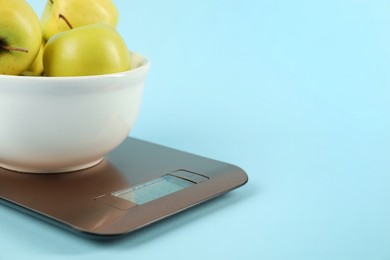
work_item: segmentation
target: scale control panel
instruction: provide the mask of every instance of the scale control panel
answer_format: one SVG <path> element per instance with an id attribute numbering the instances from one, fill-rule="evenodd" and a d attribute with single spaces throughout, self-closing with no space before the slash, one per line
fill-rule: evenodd
<path id="1" fill-rule="evenodd" d="M 102 202 L 118 209 L 125 210 L 132 208 L 138 205 L 142 205 L 149 202 L 190 187 L 194 185 L 208 180 L 209 177 L 196 173 L 185 170 L 179 170 L 148 181 L 135 186 L 124 189 L 100 196 L 95 198 L 96 201 Z"/>

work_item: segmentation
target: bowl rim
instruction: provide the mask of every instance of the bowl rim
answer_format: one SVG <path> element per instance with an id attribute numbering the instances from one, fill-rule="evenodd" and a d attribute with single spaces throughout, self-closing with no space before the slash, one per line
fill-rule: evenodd
<path id="1" fill-rule="evenodd" d="M 113 77 L 119 77 L 131 74 L 134 74 L 142 70 L 149 70 L 151 64 L 149 59 L 148 59 L 144 56 L 136 52 L 129 51 L 129 53 L 131 53 L 141 58 L 141 65 L 137 67 L 125 71 L 113 73 L 105 74 L 94 75 L 80 76 L 65 76 L 51 77 L 47 76 L 17 75 L 12 75 L 0 74 L 0 80 L 3 79 L 16 79 L 20 80 L 49 81 L 68 80 L 66 81 L 72 80 L 93 79 L 100 78 L 98 79 Z"/>

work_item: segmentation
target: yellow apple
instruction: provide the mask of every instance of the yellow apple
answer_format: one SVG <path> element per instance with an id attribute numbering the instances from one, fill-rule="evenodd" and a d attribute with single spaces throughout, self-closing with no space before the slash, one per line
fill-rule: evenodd
<path id="1" fill-rule="evenodd" d="M 39 19 L 30 5 L 24 0 L 0 0 L 0 74 L 19 75 L 28 69 L 35 59 L 38 54 L 42 38 L 42 34 Z"/>
<path id="2" fill-rule="evenodd" d="M 69 27 L 63 19 L 59 19 L 60 15 L 65 16 L 70 22 L 74 28 L 90 24 L 99 23 L 105 23 L 114 27 L 116 26 L 118 19 L 118 12 L 112 0 L 48 0 L 47 4 L 41 17 L 41 21 L 44 39 L 47 41 L 53 36 L 58 33 L 70 29 Z"/>
<path id="3" fill-rule="evenodd" d="M 45 42 L 42 38 L 42 41 L 38 54 L 36 58 L 27 71 L 23 72 L 23 75 L 28 76 L 39 76 L 43 75 L 43 51 L 45 46 Z"/>
<path id="4" fill-rule="evenodd" d="M 131 64 L 129 52 L 125 42 L 116 30 L 112 27 L 106 24 L 92 24 L 59 33 L 49 39 L 44 49 L 43 56 L 43 60 L 44 72 L 46 76 L 81 76 L 107 74 L 125 71 L 131 69 Z"/>

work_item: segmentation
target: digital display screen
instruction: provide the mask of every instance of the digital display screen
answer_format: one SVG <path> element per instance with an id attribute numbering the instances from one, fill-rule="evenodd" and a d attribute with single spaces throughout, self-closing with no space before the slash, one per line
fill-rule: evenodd
<path id="1" fill-rule="evenodd" d="M 195 184 L 191 182 L 171 175 L 166 175 L 161 177 L 145 183 L 123 190 L 112 193 L 110 194 L 117 197 L 123 199 L 130 201 L 138 205 L 141 205 L 154 200 L 168 195 L 194 185 Z"/>

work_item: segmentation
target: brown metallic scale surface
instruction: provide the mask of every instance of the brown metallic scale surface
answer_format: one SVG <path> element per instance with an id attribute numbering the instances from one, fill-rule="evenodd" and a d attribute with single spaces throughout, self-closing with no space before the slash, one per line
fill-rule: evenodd
<path id="1" fill-rule="evenodd" d="M 55 174 L 31 174 L 15 172 L 0 168 L 0 197 L 3 201 L 20 209 L 27 209 L 28 213 L 33 213 L 55 223 L 79 232 L 99 236 L 114 236 L 128 233 L 166 217 L 243 185 L 247 182 L 247 176 L 245 172 L 236 166 L 168 148 L 129 137 L 122 145 L 112 152 L 98 165 L 88 169 L 69 173 Z M 137 185 L 181 169 L 206 176 L 210 179 L 195 185 L 142 205 L 137 205 L 129 201 L 110 195 L 110 193 Z"/>

